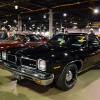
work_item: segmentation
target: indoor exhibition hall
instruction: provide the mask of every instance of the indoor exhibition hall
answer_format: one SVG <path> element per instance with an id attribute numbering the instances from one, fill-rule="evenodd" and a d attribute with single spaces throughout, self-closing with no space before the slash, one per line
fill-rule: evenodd
<path id="1" fill-rule="evenodd" d="M 100 0 L 0 0 L 0 100 L 100 100 Z"/>

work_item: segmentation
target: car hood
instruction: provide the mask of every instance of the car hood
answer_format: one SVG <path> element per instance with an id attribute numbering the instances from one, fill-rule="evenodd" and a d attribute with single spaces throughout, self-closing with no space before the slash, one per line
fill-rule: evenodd
<path id="1" fill-rule="evenodd" d="M 6 41 L 1 41 L 0 44 L 0 50 L 3 50 L 15 47 L 18 47 L 20 42 L 15 41 L 11 41 L 5 40 Z"/>
<path id="2" fill-rule="evenodd" d="M 67 46 L 69 47 L 62 46 L 58 46 L 54 45 L 56 46 L 48 45 L 39 45 L 41 46 L 33 47 L 24 48 L 24 50 L 20 50 L 20 52 L 18 52 L 18 54 L 32 58 L 30 57 L 38 59 L 36 58 L 40 57 L 45 57 L 43 56 L 48 57 L 49 57 L 54 54 L 54 55 L 61 54 L 65 52 L 72 52 L 73 50 L 77 50 L 77 48 L 76 47 L 72 47 L 74 48 Z"/>

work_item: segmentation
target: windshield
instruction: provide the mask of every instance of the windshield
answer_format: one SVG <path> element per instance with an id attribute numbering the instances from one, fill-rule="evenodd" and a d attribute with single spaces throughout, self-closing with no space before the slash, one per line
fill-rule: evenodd
<path id="1" fill-rule="evenodd" d="M 28 42 L 37 42 L 41 41 L 39 37 L 35 35 L 27 35 L 29 36 L 25 36 L 24 40 Z"/>
<path id="2" fill-rule="evenodd" d="M 6 39 L 7 40 L 19 41 L 23 40 L 24 36 L 25 35 L 18 34 L 14 34 L 14 35 Z"/>
<path id="3" fill-rule="evenodd" d="M 56 36 L 49 41 L 48 43 L 52 45 L 68 45 L 66 46 L 70 45 L 75 46 L 79 46 L 86 45 L 86 35 L 58 35 Z"/>
<path id="4" fill-rule="evenodd" d="M 26 35 L 18 34 L 14 34 L 14 35 L 6 39 L 6 40 L 10 40 L 24 42 L 22 41 L 29 42 L 39 42 L 40 40 L 38 36 L 34 35 Z"/>

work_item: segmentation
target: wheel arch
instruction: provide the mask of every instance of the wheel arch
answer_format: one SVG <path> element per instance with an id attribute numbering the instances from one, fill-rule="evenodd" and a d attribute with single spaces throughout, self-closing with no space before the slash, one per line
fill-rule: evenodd
<path id="1" fill-rule="evenodd" d="M 80 60 L 78 61 L 73 62 L 77 67 L 78 71 L 82 68 L 83 64 L 84 63 Z"/>
<path id="2" fill-rule="evenodd" d="M 65 68 L 71 64 L 75 64 L 77 67 L 78 71 L 82 68 L 83 64 L 84 63 L 80 60 L 74 60 L 76 61 L 72 61 L 65 65 L 64 70 L 63 68 L 62 72 L 60 76 L 63 74 Z"/>
<path id="3" fill-rule="evenodd" d="M 82 65 L 82 62 L 80 60 L 73 61 L 69 63 L 64 67 L 64 69 L 63 69 L 62 73 L 56 82 L 56 84 L 57 84 L 58 88 L 62 89 L 62 90 L 68 90 L 71 89 L 75 85 L 77 79 L 78 72 L 79 71 Z M 66 72 L 71 71 L 71 73 L 73 73 L 73 75 L 69 77 L 69 75 L 68 75 L 68 79 L 71 78 L 70 80 L 66 80 L 66 76 L 68 73 L 66 74 Z M 68 81 L 70 81 L 69 83 Z M 70 81 L 71 80 L 71 81 Z"/>

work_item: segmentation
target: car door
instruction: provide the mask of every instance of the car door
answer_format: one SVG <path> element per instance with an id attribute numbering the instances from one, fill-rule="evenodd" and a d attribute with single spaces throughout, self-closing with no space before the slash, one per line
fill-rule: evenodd
<path id="1" fill-rule="evenodd" d="M 88 40 L 88 45 L 86 57 L 87 57 L 86 61 L 83 62 L 84 68 L 83 66 L 82 70 L 85 69 L 89 69 L 87 68 L 91 67 L 100 61 L 100 42 L 97 36 L 93 35 L 89 35 Z"/>
<path id="2" fill-rule="evenodd" d="M 96 36 L 95 35 L 94 41 L 92 43 L 92 47 L 95 52 L 95 57 L 94 62 L 96 63 L 100 62 L 100 41 L 98 37 Z"/>

